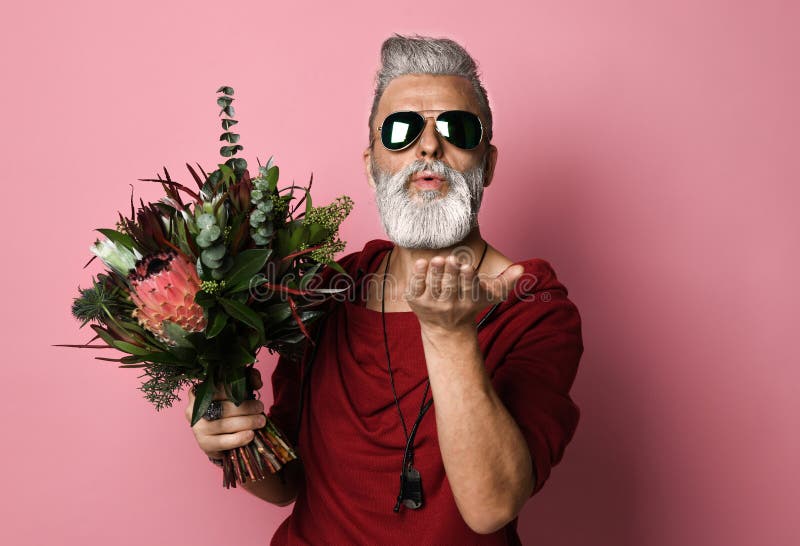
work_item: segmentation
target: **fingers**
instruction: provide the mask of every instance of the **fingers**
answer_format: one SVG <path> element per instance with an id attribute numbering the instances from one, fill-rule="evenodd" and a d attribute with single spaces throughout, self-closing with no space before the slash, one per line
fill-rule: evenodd
<path id="1" fill-rule="evenodd" d="M 416 299 L 420 297 L 424 294 L 426 287 L 426 278 L 428 266 L 428 262 L 423 259 L 418 259 L 414 264 L 411 277 L 406 292 L 406 299 Z"/>
<path id="2" fill-rule="evenodd" d="M 223 392 L 222 398 L 215 396 L 214 399 L 221 401 L 222 411 L 222 417 L 259 414 L 264 411 L 264 404 L 259 400 L 245 400 L 237 407 L 234 403 L 226 399 Z M 195 400 L 195 395 L 189 388 L 187 404 L 185 410 L 185 414 L 187 421 L 191 423 L 191 419 Z M 205 419 L 200 419 L 195 426 L 204 421 L 209 422 Z"/>
<path id="3" fill-rule="evenodd" d="M 458 295 L 459 291 L 460 277 L 460 265 L 454 255 L 449 255 L 445 261 L 443 273 L 441 279 L 439 299 L 448 299 Z"/>
<path id="4" fill-rule="evenodd" d="M 192 429 L 200 448 L 209 456 L 215 458 L 220 458 L 223 451 L 246 445 L 252 441 L 255 435 L 254 430 L 263 428 L 266 424 L 266 417 L 263 413 L 263 404 L 257 400 L 250 400 L 242 403 L 238 408 L 232 403 L 228 401 L 223 401 L 223 418 L 211 421 L 200 419 Z"/>
<path id="5" fill-rule="evenodd" d="M 470 301 L 477 301 L 477 297 L 479 296 L 479 287 L 478 278 L 476 272 L 470 264 L 461 264 L 459 272 L 459 281 L 458 286 L 460 298 Z"/>
<path id="6" fill-rule="evenodd" d="M 445 268 L 445 259 L 440 256 L 436 256 L 429 261 L 428 272 L 426 282 L 430 294 L 435 300 L 440 297 L 442 290 L 442 284 Z"/>
<path id="7" fill-rule="evenodd" d="M 255 434 L 253 430 L 245 430 L 230 434 L 210 435 L 197 435 L 197 441 L 200 448 L 210 457 L 217 459 L 222 458 L 222 452 L 228 450 L 244 446 L 253 441 Z"/>
<path id="8" fill-rule="evenodd" d="M 263 428 L 266 424 L 266 416 L 262 414 L 237 416 L 222 418 L 212 421 L 207 421 L 203 427 L 203 433 L 207 435 L 230 434 L 248 430 L 253 430 Z"/>

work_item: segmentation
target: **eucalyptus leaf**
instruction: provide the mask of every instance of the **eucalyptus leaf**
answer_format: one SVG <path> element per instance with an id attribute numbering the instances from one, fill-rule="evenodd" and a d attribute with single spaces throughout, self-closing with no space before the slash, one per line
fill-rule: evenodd
<path id="1" fill-rule="evenodd" d="M 233 260 L 230 255 L 226 255 L 219 266 L 215 268 L 211 271 L 211 275 L 213 280 L 220 281 L 224 280 L 227 273 L 231 268 L 233 264 Z"/>
<path id="2" fill-rule="evenodd" d="M 224 257 L 226 250 L 225 244 L 219 244 L 219 243 L 209 247 L 202 251 L 201 255 L 204 259 L 215 260 L 220 260 Z"/>
<path id="3" fill-rule="evenodd" d="M 228 86 L 222 86 L 215 92 L 219 93 L 223 93 L 227 95 L 234 95 L 234 90 L 232 87 Z"/>
<path id="4" fill-rule="evenodd" d="M 233 119 L 223 119 L 221 123 L 222 123 L 222 128 L 227 131 L 230 127 L 238 123 L 238 121 Z"/>
<path id="5" fill-rule="evenodd" d="M 224 146 L 220 148 L 220 154 L 224 157 L 229 157 L 233 155 L 239 151 L 243 150 L 243 146 L 237 144 L 230 146 Z"/>
<path id="6" fill-rule="evenodd" d="M 223 262 L 220 260 L 215 260 L 201 255 L 201 260 L 205 266 L 211 269 L 213 275 L 213 270 L 221 267 Z"/>
<path id="7" fill-rule="evenodd" d="M 216 225 L 216 219 L 214 215 L 209 213 L 203 213 L 198 217 L 196 221 L 197 225 L 200 229 L 206 229 L 212 226 Z"/>

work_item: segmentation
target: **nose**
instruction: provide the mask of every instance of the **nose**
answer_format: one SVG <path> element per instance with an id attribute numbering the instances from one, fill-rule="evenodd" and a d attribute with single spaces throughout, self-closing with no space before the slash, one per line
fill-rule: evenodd
<path id="1" fill-rule="evenodd" d="M 440 136 L 436 130 L 436 119 L 432 117 L 425 118 L 425 125 L 416 146 L 416 154 L 418 159 L 440 159 L 443 151 Z"/>

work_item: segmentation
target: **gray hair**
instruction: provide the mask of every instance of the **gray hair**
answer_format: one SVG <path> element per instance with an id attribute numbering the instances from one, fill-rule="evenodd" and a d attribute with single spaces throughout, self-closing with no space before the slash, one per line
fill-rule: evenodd
<path id="1" fill-rule="evenodd" d="M 383 42 L 381 49 L 381 65 L 376 76 L 376 85 L 373 103 L 369 119 L 370 140 L 372 144 L 373 125 L 379 102 L 386 88 L 392 80 L 400 76 L 411 74 L 455 75 L 468 79 L 474 89 L 482 117 L 485 119 L 484 128 L 486 142 L 490 142 L 492 137 L 492 116 L 486 91 L 481 82 L 476 62 L 462 46 L 452 40 L 444 38 L 433 38 L 417 35 L 408 37 L 396 34 Z"/>

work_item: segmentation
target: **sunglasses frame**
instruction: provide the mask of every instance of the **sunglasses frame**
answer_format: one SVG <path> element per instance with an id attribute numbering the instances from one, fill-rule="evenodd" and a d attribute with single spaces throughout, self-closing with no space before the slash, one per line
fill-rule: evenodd
<path id="1" fill-rule="evenodd" d="M 377 130 L 380 135 L 380 140 L 383 147 L 389 151 L 395 152 L 405 150 L 416 142 L 420 137 L 424 131 L 428 119 L 434 119 L 434 126 L 436 131 L 444 140 L 461 150 L 470 151 L 475 149 L 483 142 L 484 130 L 482 122 L 479 116 L 473 112 L 462 110 L 427 110 L 424 112 L 440 112 L 435 116 L 423 116 L 419 111 L 403 110 L 392 112 L 385 117 L 383 123 L 379 126 Z M 449 138 L 441 133 L 437 124 L 439 117 L 446 113 L 452 112 L 457 112 L 466 113 L 475 116 L 478 122 L 480 130 L 480 135 L 477 144 L 471 148 L 463 148 L 450 141 Z M 393 115 L 399 113 L 412 113 L 422 118 L 423 122 L 422 130 L 407 144 L 401 148 L 394 149 L 388 147 L 383 143 L 382 132 L 382 128 L 388 118 Z"/>

